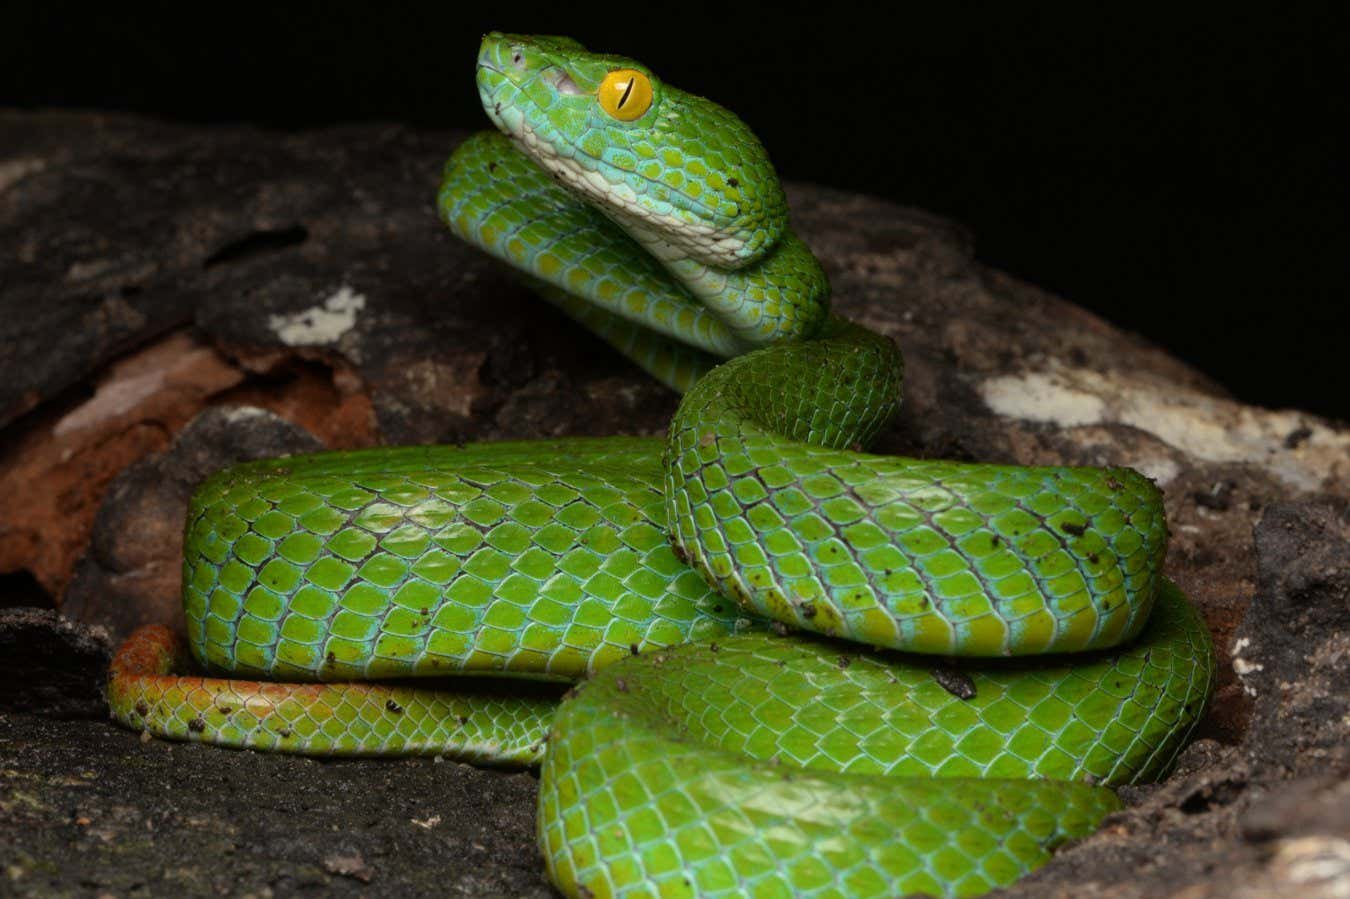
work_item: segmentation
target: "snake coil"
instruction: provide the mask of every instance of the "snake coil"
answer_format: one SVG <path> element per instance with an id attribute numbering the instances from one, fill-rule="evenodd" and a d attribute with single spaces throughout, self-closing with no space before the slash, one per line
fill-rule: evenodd
<path id="1" fill-rule="evenodd" d="M 191 655 L 219 678 L 174 674 L 187 653 L 164 627 L 137 632 L 114 659 L 108 697 L 119 722 L 166 737 L 316 754 L 447 754 L 482 763 L 541 765 L 538 836 L 551 880 L 569 896 L 758 896 L 973 895 L 1014 881 L 1119 806 L 1111 787 L 1163 776 L 1203 712 L 1213 676 L 1213 649 L 1202 620 L 1161 571 L 1168 536 L 1159 491 L 1131 469 L 1017 467 L 884 457 L 861 451 L 896 412 L 903 365 L 891 340 L 829 314 L 826 274 L 788 224 L 786 199 L 762 145 L 730 111 L 667 85 L 636 60 L 590 53 L 570 39 L 489 34 L 480 49 L 477 80 L 485 110 L 501 132 L 470 137 L 445 165 L 440 214 L 455 234 L 520 269 L 540 293 L 684 396 L 666 439 L 614 438 L 368 450 L 246 463 L 210 477 L 193 498 L 185 539 L 184 602 Z M 584 681 L 559 705 L 544 692 L 472 681 L 456 692 L 377 680 L 453 673 Z"/>

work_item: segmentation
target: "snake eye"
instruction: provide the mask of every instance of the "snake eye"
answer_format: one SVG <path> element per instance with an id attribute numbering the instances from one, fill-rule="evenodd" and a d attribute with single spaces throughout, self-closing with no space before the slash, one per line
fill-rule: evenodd
<path id="1" fill-rule="evenodd" d="M 632 69 L 620 69 L 609 72 L 598 87 L 597 98 L 600 105 L 608 115 L 621 121 L 633 121 L 645 114 L 651 106 L 653 98 L 653 92 L 650 78 L 643 73 Z"/>

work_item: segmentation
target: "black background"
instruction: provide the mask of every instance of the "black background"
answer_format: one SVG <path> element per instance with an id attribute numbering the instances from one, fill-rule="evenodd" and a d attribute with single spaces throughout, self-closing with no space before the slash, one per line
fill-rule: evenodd
<path id="1" fill-rule="evenodd" d="M 1138 6 L 1053 8 L 1015 4 L 965 6 L 817 3 L 807 7 L 649 2 L 576 3 L 571 0 L 372 4 L 335 0 L 322 4 L 278 4 L 261 11 L 230 4 L 99 4 L 23 1 L 0 15 L 0 104 L 133 110 L 183 122 L 250 122 L 287 129 L 375 119 L 433 128 L 484 128 L 471 71 L 479 36 L 488 29 L 572 35 L 590 47 L 640 58 L 670 83 L 713 98 L 739 113 L 759 133 L 784 177 L 868 192 L 960 220 L 974 230 L 979 258 L 1066 297 L 1171 349 L 1250 401 L 1350 417 L 1345 361 L 1350 335 L 1345 303 L 1350 276 L 1346 125 L 1350 21 L 1335 5 L 1285 5 L 1254 18 L 1234 4 L 1149 11 Z"/>

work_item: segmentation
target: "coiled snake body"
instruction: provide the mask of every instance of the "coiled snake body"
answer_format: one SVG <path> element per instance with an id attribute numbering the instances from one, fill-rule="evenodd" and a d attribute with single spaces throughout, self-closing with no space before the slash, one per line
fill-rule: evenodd
<path id="1" fill-rule="evenodd" d="M 1212 682 L 1212 644 L 1196 612 L 1160 573 L 1167 532 L 1157 488 L 1130 469 L 1026 468 L 880 457 L 860 452 L 897 407 L 902 363 L 891 341 L 827 314 L 828 285 L 818 262 L 787 227 L 785 198 L 761 145 L 733 114 L 674 89 L 634 60 L 588 53 L 571 40 L 490 34 L 482 43 L 477 78 L 486 111 L 502 131 L 468 139 L 446 165 L 439 210 L 454 233 L 525 271 L 540 292 L 685 396 L 665 440 L 625 438 L 368 450 L 244 464 L 211 477 L 195 495 L 185 537 L 184 600 L 191 653 L 211 671 L 292 684 L 174 675 L 179 648 L 166 628 L 140 630 L 115 658 L 108 693 L 117 720 L 162 736 L 317 754 L 437 753 L 499 764 L 541 764 L 538 837 L 551 879 L 568 895 L 969 895 L 1015 881 L 1064 841 L 1090 832 L 1118 803 L 1109 787 L 1164 775 L 1202 712 Z M 369 679 L 484 673 L 586 681 L 560 705 L 529 690 L 435 690 Z"/>

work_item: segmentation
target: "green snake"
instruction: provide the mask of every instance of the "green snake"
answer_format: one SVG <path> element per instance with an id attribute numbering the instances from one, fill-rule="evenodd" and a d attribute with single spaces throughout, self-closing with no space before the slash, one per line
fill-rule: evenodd
<path id="1" fill-rule="evenodd" d="M 209 477 L 192 500 L 185 537 L 184 602 L 191 655 L 209 671 L 251 681 L 174 673 L 187 655 L 167 627 L 139 630 L 113 660 L 108 697 L 119 722 L 165 737 L 324 755 L 441 754 L 491 764 L 540 765 L 538 840 L 550 878 L 567 896 L 763 896 L 970 895 L 1013 882 L 1119 806 L 1111 787 L 1164 776 L 1203 712 L 1213 679 L 1213 649 L 1202 619 L 1161 572 L 1168 535 L 1159 490 L 1132 469 L 1017 467 L 874 456 L 861 451 L 897 408 L 902 360 L 891 341 L 830 314 L 824 270 L 788 225 L 785 195 L 759 141 L 733 113 L 667 85 L 636 60 L 587 52 L 571 39 L 490 34 L 482 42 L 476 78 L 485 109 L 500 131 L 468 138 L 446 164 L 438 209 L 453 233 L 522 270 L 539 292 L 684 396 L 665 440 L 627 437 L 363 450 L 247 463 Z M 581 681 L 563 700 L 520 679 Z M 499 675 L 426 687 L 410 676 Z"/>

